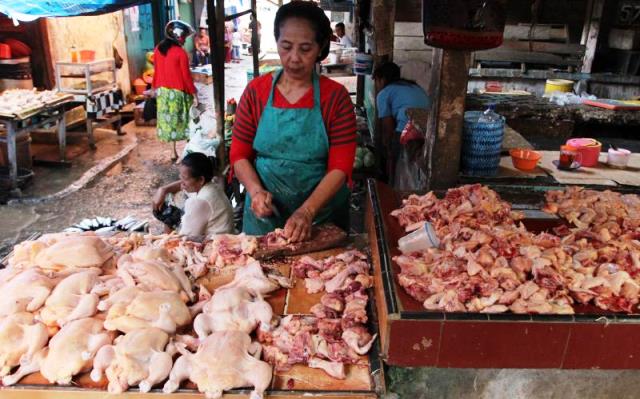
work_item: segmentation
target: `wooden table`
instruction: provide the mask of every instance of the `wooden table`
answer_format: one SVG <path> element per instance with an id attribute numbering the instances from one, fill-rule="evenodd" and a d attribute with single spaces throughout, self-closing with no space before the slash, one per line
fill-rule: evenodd
<path id="1" fill-rule="evenodd" d="M 33 114 L 22 118 L 14 117 L 13 118 L 0 116 L 0 124 L 4 125 L 6 129 L 6 137 L 0 137 L 0 142 L 6 142 L 9 165 L 10 191 L 12 196 L 20 196 L 21 192 L 18 186 L 18 176 L 17 153 L 16 143 L 19 136 L 30 134 L 31 131 L 42 128 L 48 125 L 57 125 L 57 130 L 59 149 L 59 156 L 61 161 L 66 161 L 66 129 L 65 112 L 70 102 L 67 100 L 56 104 L 44 107 L 40 110 Z"/>

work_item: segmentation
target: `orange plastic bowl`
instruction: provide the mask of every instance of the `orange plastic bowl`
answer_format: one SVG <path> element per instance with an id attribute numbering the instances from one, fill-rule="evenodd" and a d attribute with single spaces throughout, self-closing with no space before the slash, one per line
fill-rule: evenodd
<path id="1" fill-rule="evenodd" d="M 510 153 L 513 165 L 515 168 L 524 171 L 532 171 L 536 166 L 538 162 L 541 158 L 541 154 L 536 151 L 525 149 L 513 149 L 508 152 Z"/>

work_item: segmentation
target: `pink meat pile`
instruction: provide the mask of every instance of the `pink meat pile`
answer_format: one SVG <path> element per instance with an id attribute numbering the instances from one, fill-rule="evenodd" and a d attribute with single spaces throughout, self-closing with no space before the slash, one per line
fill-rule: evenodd
<path id="1" fill-rule="evenodd" d="M 500 199 L 497 193 L 480 184 L 476 184 L 448 190 L 443 199 L 438 199 L 432 191 L 422 196 L 414 194 L 405 199 L 401 208 L 393 211 L 391 215 L 397 218 L 398 222 L 408 232 L 421 228 L 425 221 L 431 222 L 438 234 L 444 236 L 451 225 L 456 224 L 474 228 L 484 225 L 513 224 L 514 220 L 522 219 L 523 215 L 518 212 L 512 211 L 510 204 Z"/>
<path id="2" fill-rule="evenodd" d="M 366 256 L 357 251 L 349 251 L 320 261 L 304 256 L 293 265 L 294 274 L 300 279 L 312 281 L 306 285 L 309 293 L 325 292 L 320 302 L 312 307 L 313 316 L 290 315 L 282 319 L 277 328 L 271 331 L 259 330 L 258 337 L 263 346 L 263 358 L 274 365 L 277 370 L 287 370 L 295 364 L 306 364 L 310 367 L 322 369 L 334 378 L 345 378 L 345 364 L 358 364 L 360 357 L 369 351 L 375 339 L 366 329 L 368 296 L 366 290 L 372 283 Z"/>
<path id="3" fill-rule="evenodd" d="M 450 215 L 451 200 L 438 200 L 432 193 L 425 195 L 431 203 L 429 221 L 436 225 L 442 248 L 394 257 L 401 270 L 397 281 L 411 296 L 422 302 L 427 309 L 451 312 L 479 312 L 494 313 L 510 311 L 516 313 L 544 313 L 561 314 L 574 313 L 573 303 L 588 304 L 592 303 L 605 310 L 628 312 L 638 303 L 638 271 L 640 267 L 640 243 L 628 234 L 613 240 L 614 233 L 626 230 L 624 220 L 600 217 L 590 221 L 598 221 L 596 230 L 559 228 L 556 234 L 533 234 L 515 223 L 515 219 L 508 215 L 510 207 L 501 202 L 495 193 L 486 194 L 484 198 L 494 198 L 504 211 L 482 213 L 482 222 L 457 217 L 444 220 L 442 215 Z M 554 207 L 583 215 L 597 203 L 590 196 L 588 201 L 578 201 L 569 206 L 550 204 L 547 208 Z M 447 197 L 454 191 L 457 195 L 491 191 L 476 185 L 450 190 Z M 404 210 L 393 211 L 402 225 Z M 564 197 L 557 192 L 549 195 L 561 203 Z M 572 190 L 565 195 L 571 199 L 580 191 Z M 632 203 L 633 199 L 629 197 L 625 201 Z"/>

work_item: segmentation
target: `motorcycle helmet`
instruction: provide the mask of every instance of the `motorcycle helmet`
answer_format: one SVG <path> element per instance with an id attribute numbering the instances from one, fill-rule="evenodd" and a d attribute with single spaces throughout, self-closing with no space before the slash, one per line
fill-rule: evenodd
<path id="1" fill-rule="evenodd" d="M 195 33 L 195 30 L 187 23 L 183 21 L 179 20 L 173 20 L 168 22 L 165 28 L 165 34 L 166 38 L 173 40 L 181 44 L 184 44 L 187 38 Z"/>

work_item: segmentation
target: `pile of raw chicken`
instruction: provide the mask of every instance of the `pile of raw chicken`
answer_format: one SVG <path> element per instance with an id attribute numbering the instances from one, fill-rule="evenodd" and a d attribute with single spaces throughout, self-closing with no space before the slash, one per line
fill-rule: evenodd
<path id="1" fill-rule="evenodd" d="M 203 244 L 186 241 L 176 235 L 146 236 L 138 234 L 103 239 L 93 234 L 61 234 L 46 235 L 37 240 L 24 242 L 16 246 L 6 268 L 0 271 L 0 374 L 4 386 L 16 384 L 25 376 L 37 372 L 52 384 L 68 385 L 76 375 L 90 371 L 90 378 L 99 383 L 106 375 L 109 393 L 120 393 L 135 385 L 144 393 L 164 381 L 163 392 L 175 392 L 183 381 L 189 380 L 210 399 L 220 397 L 225 389 L 253 386 L 251 398 L 261 398 L 272 381 L 272 364 L 261 360 L 263 346 L 249 335 L 259 327 L 259 337 L 274 334 L 289 323 L 285 318 L 281 323 L 264 297 L 283 286 L 290 287 L 289 279 L 255 261 L 251 256 L 257 245 L 256 237 L 241 235 L 220 235 Z M 204 287 L 195 283 L 197 278 L 224 268 L 234 271 L 233 279 L 210 294 Z M 347 323 L 342 338 L 333 335 L 329 345 L 344 342 L 359 353 L 365 349 L 358 344 L 364 339 L 371 342 L 371 336 L 348 328 L 357 326 Z M 339 360 L 328 352 L 308 361 L 309 366 L 322 368 L 332 375 L 345 377 L 334 371 Z M 279 348 L 286 352 L 295 342 L 283 342 Z M 276 364 L 265 349 L 263 358 Z M 352 295 L 361 295 L 357 289 Z M 351 261 L 344 264 L 351 268 Z"/>
<path id="2" fill-rule="evenodd" d="M 22 89 L 12 89 L 10 90 L 5 90 L 0 96 L 0 113 L 7 115 L 17 114 L 24 110 L 42 107 L 48 103 L 57 100 L 58 92 L 45 90 L 41 91 Z"/>
<path id="3" fill-rule="evenodd" d="M 554 229 L 552 233 L 533 234 L 518 222 L 523 216 L 516 212 L 493 191 L 480 185 L 468 185 L 449 190 L 443 199 L 438 199 L 432 192 L 422 196 L 413 195 L 403 201 L 403 206 L 391 213 L 408 232 L 419 228 L 427 221 L 432 223 L 441 243 L 440 247 L 417 253 L 399 255 L 393 258 L 401 270 L 397 280 L 408 294 L 422 303 L 426 309 L 454 312 L 573 314 L 575 305 L 595 305 L 601 309 L 614 312 L 635 312 L 640 298 L 640 198 L 635 195 L 623 195 L 609 191 L 599 192 L 576 187 L 547 193 L 544 211 L 558 215 L 569 223 Z"/>

